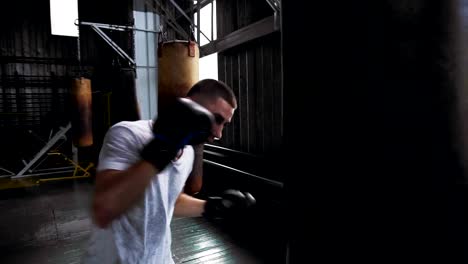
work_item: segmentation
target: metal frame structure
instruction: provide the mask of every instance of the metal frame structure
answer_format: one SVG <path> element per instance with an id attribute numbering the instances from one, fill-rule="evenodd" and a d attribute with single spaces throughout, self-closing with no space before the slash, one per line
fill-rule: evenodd
<path id="1" fill-rule="evenodd" d="M 172 15 L 170 11 L 166 9 L 163 5 L 156 0 L 152 0 L 152 3 L 150 3 L 150 0 L 146 0 L 146 4 L 151 8 L 154 13 L 161 13 L 162 16 L 166 17 L 166 18 L 165 22 L 175 31 L 187 39 L 189 38 L 189 34 L 177 23 L 177 18 Z"/>
<path id="2" fill-rule="evenodd" d="M 196 41 L 200 46 L 200 40 L 201 34 L 210 43 L 214 41 L 213 22 L 213 0 L 204 0 L 198 1 L 194 8 L 189 8 L 184 10 L 173 0 L 168 0 L 175 8 L 178 12 L 180 14 L 175 16 L 171 14 L 171 12 L 158 0 L 147 0 L 146 3 L 152 8 L 155 13 L 161 12 L 161 15 L 166 18 L 165 22 L 174 30 L 185 38 L 189 38 L 191 32 L 187 33 L 180 25 L 176 20 L 183 17 L 191 24 L 192 29 L 196 29 L 197 33 L 197 37 Z M 211 39 L 205 33 L 201 31 L 200 26 L 200 14 L 199 10 L 209 4 L 212 4 L 211 13 Z M 187 15 L 193 12 L 197 12 L 197 24 Z"/>
<path id="3" fill-rule="evenodd" d="M 174 0 L 169 0 L 169 3 L 178 11 L 179 15 L 172 15 L 166 7 L 160 2 L 162 0 L 146 0 L 146 3 L 153 8 L 153 12 L 158 13 L 158 12 L 166 18 L 165 22 L 174 30 L 185 38 L 189 39 L 189 34 L 177 23 L 177 19 L 183 17 L 190 23 L 191 27 L 196 29 L 197 41 L 200 47 L 200 56 L 201 57 L 216 53 L 251 40 L 258 38 L 270 33 L 280 30 L 280 24 L 281 0 L 265 0 L 267 2 L 274 12 L 272 16 L 237 30 L 220 39 L 214 39 L 214 29 L 213 13 L 215 12 L 213 6 L 213 0 L 201 0 L 195 1 L 194 7 L 183 10 Z M 211 4 L 211 33 L 209 38 L 200 28 L 200 10 L 209 4 Z M 197 13 L 196 18 L 197 24 L 187 15 L 194 12 Z M 207 39 L 208 43 L 202 46 L 200 46 L 200 40 L 201 36 Z"/>
<path id="4" fill-rule="evenodd" d="M 236 156 L 248 157 L 248 159 L 260 160 L 261 157 L 248 153 L 236 150 L 231 149 L 216 145 L 210 144 L 205 144 L 204 153 L 209 155 L 214 156 L 220 157 L 224 159 L 235 159 L 235 155 Z M 209 164 L 219 168 L 226 169 L 232 172 L 238 173 L 240 174 L 256 180 L 265 184 L 278 188 L 283 188 L 284 184 L 281 182 L 276 180 L 270 179 L 260 176 L 255 173 L 250 172 L 229 166 L 221 163 L 222 161 L 218 162 L 204 158 L 203 161 L 207 164 Z"/>
<path id="5" fill-rule="evenodd" d="M 117 54 L 127 61 L 132 69 L 136 69 L 136 64 L 133 58 L 130 56 L 104 32 L 100 29 L 105 29 L 121 31 L 139 31 L 155 33 L 159 33 L 159 31 L 155 31 L 144 29 L 135 28 L 134 26 L 127 26 L 108 24 L 89 22 L 81 21 L 77 21 L 74 25 L 81 26 L 90 26 L 109 46 L 117 52 Z"/>
<path id="6" fill-rule="evenodd" d="M 267 2 L 274 11 L 276 14 L 276 12 L 280 12 L 281 8 L 281 1 L 279 0 L 266 0 Z"/>
<path id="7" fill-rule="evenodd" d="M 71 123 L 70 123 L 64 128 L 62 127 L 46 144 L 35 156 L 30 162 L 26 163 L 24 168 L 14 176 L 11 178 L 14 179 L 32 176 L 37 176 L 37 174 L 31 175 L 24 175 L 27 171 L 41 159 L 58 141 L 66 137 L 65 136 L 65 135 L 71 127 Z"/>
<path id="8" fill-rule="evenodd" d="M 56 174 L 72 173 L 71 176 L 60 177 L 40 178 L 35 181 L 35 185 L 43 182 L 56 181 L 61 180 L 83 178 L 91 177 L 90 169 L 95 165 L 91 162 L 85 167 L 80 166 L 77 160 L 70 159 L 69 157 L 58 150 L 61 145 L 67 140 L 66 134 L 71 128 L 71 123 L 64 127 L 61 127 L 59 131 L 55 133 L 37 153 L 31 161 L 27 162 L 23 161 L 26 165 L 17 173 L 16 173 L 0 167 L 0 171 L 8 172 L 6 175 L 0 175 L 0 178 L 9 178 L 12 180 L 16 180 L 33 177 L 48 176 Z M 59 156 L 69 163 L 70 166 L 46 168 L 42 169 L 37 169 L 47 158 L 49 156 Z M 62 144 L 59 140 L 63 140 Z M 80 171 L 83 174 L 79 174 Z"/>

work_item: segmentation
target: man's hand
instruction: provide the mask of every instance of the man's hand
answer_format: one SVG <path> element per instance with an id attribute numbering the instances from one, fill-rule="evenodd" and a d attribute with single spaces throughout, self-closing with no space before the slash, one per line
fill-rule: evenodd
<path id="1" fill-rule="evenodd" d="M 205 204 L 203 216 L 210 219 L 225 218 L 231 217 L 245 213 L 245 212 L 256 204 L 255 198 L 249 193 L 231 189 L 226 191 L 219 197 L 208 197 Z"/>
<path id="2" fill-rule="evenodd" d="M 195 145 L 205 142 L 211 134 L 214 121 L 212 113 L 202 106 L 192 100 L 185 98 L 178 98 L 172 105 L 160 113 L 153 126 L 154 139 L 146 145 L 141 154 L 142 158 L 154 165 L 157 169 L 162 170 L 170 161 L 176 157 L 178 151 L 186 145 Z"/>

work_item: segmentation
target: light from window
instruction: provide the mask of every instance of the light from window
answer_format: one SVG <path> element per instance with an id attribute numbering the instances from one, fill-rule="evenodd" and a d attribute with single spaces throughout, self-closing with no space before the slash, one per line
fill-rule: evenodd
<path id="1" fill-rule="evenodd" d="M 75 22 L 78 18 L 78 5 L 77 0 L 50 0 L 51 27 L 51 34 L 54 35 L 69 36 L 78 37 L 78 28 L 75 24 Z"/>
<path id="2" fill-rule="evenodd" d="M 197 40 L 197 41 L 201 47 L 202 46 L 210 42 L 208 39 L 212 40 L 211 39 L 212 32 L 211 23 L 212 16 L 211 9 L 211 5 L 213 5 L 213 40 L 215 40 L 217 35 L 216 18 L 216 0 L 214 0 L 212 3 L 207 5 L 201 9 L 200 14 L 200 29 L 203 34 L 200 34 L 200 40 Z M 197 24 L 197 12 L 195 12 L 194 15 L 194 22 L 196 26 Z M 197 29 L 193 29 L 195 30 L 194 35 L 195 33 L 195 37 L 197 37 Z M 196 7 L 196 0 L 194 4 Z M 205 33 L 206 37 L 202 35 Z"/>
<path id="3" fill-rule="evenodd" d="M 218 79 L 218 58 L 217 53 L 216 53 L 205 56 L 199 59 L 199 78 L 200 80 L 209 78 L 210 79 Z"/>

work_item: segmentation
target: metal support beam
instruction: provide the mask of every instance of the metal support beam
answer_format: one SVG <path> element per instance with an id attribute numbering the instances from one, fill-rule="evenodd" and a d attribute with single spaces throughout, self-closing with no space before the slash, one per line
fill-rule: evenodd
<path id="1" fill-rule="evenodd" d="M 197 31 L 197 42 L 200 43 L 201 43 L 200 38 L 200 34 L 201 32 L 200 27 L 200 23 L 201 19 L 200 12 L 197 12 L 197 26 L 198 24 Z M 200 9 L 200 1 L 197 1 L 197 5 L 199 11 Z"/>
<path id="2" fill-rule="evenodd" d="M 280 17 L 281 5 L 281 1 L 279 0 L 266 0 L 267 2 L 273 10 L 274 12 L 274 21 L 275 29 L 281 30 L 280 29 Z"/>
<path id="3" fill-rule="evenodd" d="M 199 7 L 198 4 L 195 6 L 194 7 L 185 9 L 184 12 L 185 13 L 187 14 L 191 12 L 197 12 L 201 9 L 214 1 L 215 0 L 201 0 L 196 2 L 201 4 L 200 5 Z M 177 15 L 176 18 L 178 19 L 183 15 Z"/>
<path id="4" fill-rule="evenodd" d="M 136 28 L 133 26 L 127 26 L 107 24 L 81 21 L 78 21 L 74 24 L 82 26 L 89 26 L 112 48 L 123 58 L 129 62 L 130 67 L 135 68 L 136 64 L 134 60 L 109 37 L 100 29 L 102 28 L 111 30 L 122 31 L 140 31 L 154 33 L 160 33 L 157 31 Z"/>
<path id="5" fill-rule="evenodd" d="M 231 167 L 215 162 L 209 160 L 203 159 L 204 162 L 211 165 L 222 168 L 227 169 L 231 171 L 237 172 L 243 175 L 248 176 L 252 178 L 266 183 L 279 188 L 283 188 L 283 184 L 284 183 L 273 180 L 268 179 L 251 173 L 247 172 Z"/>
<path id="6" fill-rule="evenodd" d="M 158 12 L 158 8 L 162 11 L 161 15 L 167 18 L 165 21 L 168 25 L 172 28 L 183 37 L 187 40 L 189 38 L 189 34 L 178 24 L 176 18 L 165 8 L 164 7 L 158 0 L 152 0 L 151 2 L 157 5 L 158 7 L 155 7 L 152 3 L 151 5 L 150 0 L 146 0 L 147 6 L 151 7 L 152 11 L 156 13 L 160 13 Z"/>
<path id="7" fill-rule="evenodd" d="M 174 0 L 170 0 L 170 1 L 179 12 L 189 21 L 191 25 L 197 28 L 198 32 L 200 32 L 208 41 L 212 41 L 201 31 L 200 26 L 201 25 L 195 25 L 191 18 L 189 18 L 187 14 L 184 11 Z M 198 43 L 200 43 L 200 41 L 198 38 Z"/>
<path id="8" fill-rule="evenodd" d="M 200 47 L 200 57 L 205 56 L 231 48 L 260 37 L 270 34 L 274 32 L 279 31 L 279 27 L 275 25 L 275 16 L 271 16 L 264 19 L 228 34 L 224 38 L 218 39 Z"/>
<path id="9" fill-rule="evenodd" d="M 280 12 L 281 5 L 280 0 L 266 0 L 267 2 L 273 10 L 275 12 Z"/>
<path id="10" fill-rule="evenodd" d="M 134 60 L 123 50 L 104 33 L 100 28 L 95 25 L 91 25 L 91 28 L 100 36 L 123 58 L 127 60 L 132 68 L 135 68 L 136 64 Z"/>
<path id="11" fill-rule="evenodd" d="M 280 29 L 280 17 L 281 5 L 281 1 L 279 0 L 266 0 L 267 2 L 273 10 L 274 12 L 274 19 L 275 27 L 276 29 Z"/>
<path id="12" fill-rule="evenodd" d="M 90 22 L 84 22 L 82 21 L 77 23 L 80 25 L 95 26 L 99 28 L 103 28 L 112 30 L 121 31 L 140 31 L 154 33 L 159 33 L 159 31 L 149 30 L 136 28 L 132 26 L 124 26 L 120 25 L 106 24 Z"/>
<path id="13" fill-rule="evenodd" d="M 15 179 L 25 177 L 30 177 L 24 175 L 43 155 L 53 147 L 55 143 L 57 143 L 60 138 L 64 137 L 67 132 L 71 127 L 71 123 L 67 123 L 69 124 L 64 128 L 61 128 L 60 131 L 55 134 L 48 142 L 36 155 L 30 162 L 26 164 L 24 168 L 15 176 L 10 178 Z"/>
<path id="14" fill-rule="evenodd" d="M 215 13 L 214 9 L 214 5 L 215 4 L 211 3 L 211 41 L 215 40 L 214 39 L 214 11 Z M 198 13 L 200 13 L 199 11 Z"/>

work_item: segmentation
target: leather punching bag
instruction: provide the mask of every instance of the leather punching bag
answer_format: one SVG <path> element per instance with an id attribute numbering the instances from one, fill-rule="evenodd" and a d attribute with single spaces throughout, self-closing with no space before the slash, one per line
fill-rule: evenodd
<path id="1" fill-rule="evenodd" d="M 174 41 L 160 42 L 158 46 L 158 111 L 166 107 L 168 103 L 177 97 L 185 96 L 189 90 L 199 79 L 199 50 L 197 45 L 194 41 L 172 40 Z"/>
<path id="2" fill-rule="evenodd" d="M 92 120 L 92 104 L 91 81 L 88 79 L 82 77 L 73 79 L 72 86 L 71 96 L 72 106 L 72 132 L 73 144 L 77 147 L 87 147 L 93 145 Z"/>

